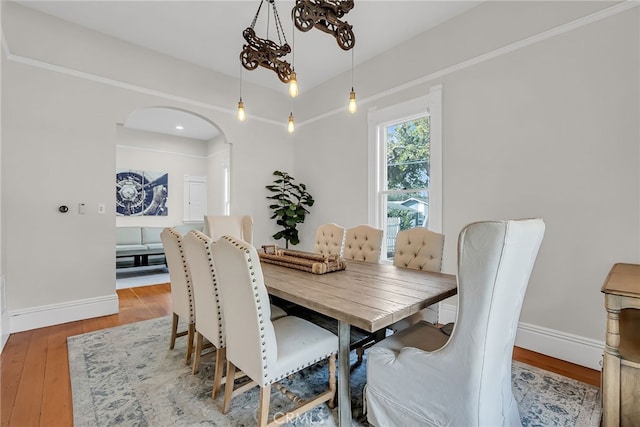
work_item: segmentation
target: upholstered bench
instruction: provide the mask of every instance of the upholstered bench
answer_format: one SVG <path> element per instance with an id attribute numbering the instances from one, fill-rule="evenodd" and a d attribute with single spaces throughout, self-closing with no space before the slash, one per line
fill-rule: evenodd
<path id="1" fill-rule="evenodd" d="M 164 255 L 164 250 L 160 235 L 162 231 L 165 227 L 150 227 L 133 226 L 129 227 L 116 227 L 116 258 L 133 257 L 134 261 L 134 266 L 149 265 L 149 255 Z M 202 230 L 204 224 L 196 223 L 194 224 L 185 224 L 174 227 L 184 234 L 193 229 Z"/>
<path id="2" fill-rule="evenodd" d="M 116 232 L 116 258 L 127 257 L 134 257 L 134 266 L 148 265 L 148 259 L 149 255 L 164 255 L 164 249 L 160 237 L 163 227 L 117 227 Z"/>

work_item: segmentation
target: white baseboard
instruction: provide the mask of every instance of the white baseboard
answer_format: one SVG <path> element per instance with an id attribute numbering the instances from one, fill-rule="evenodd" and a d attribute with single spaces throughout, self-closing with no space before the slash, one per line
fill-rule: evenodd
<path id="1" fill-rule="evenodd" d="M 65 302 L 64 303 L 33 307 L 21 310 L 10 311 L 10 321 L 11 333 L 19 332 L 44 327 L 85 319 L 114 314 L 119 313 L 119 302 L 117 294 Z"/>
<path id="2" fill-rule="evenodd" d="M 596 370 L 601 370 L 601 362 L 605 344 L 604 342 L 530 324 L 519 322 L 515 345 L 520 347 Z M 457 306 L 448 304 L 440 304 L 440 323 L 455 322 Z"/>
<path id="3" fill-rule="evenodd" d="M 9 337 L 10 326 L 9 320 L 9 316 L 8 312 L 6 308 L 6 288 L 5 275 L 0 273 L 0 352 L 1 354 Z"/>

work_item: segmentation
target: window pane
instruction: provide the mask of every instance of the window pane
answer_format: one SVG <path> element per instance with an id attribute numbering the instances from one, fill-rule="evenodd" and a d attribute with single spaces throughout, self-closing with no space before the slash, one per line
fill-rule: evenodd
<path id="1" fill-rule="evenodd" d="M 397 189 L 429 188 L 430 160 L 430 121 L 428 116 L 385 127 L 387 166 L 387 190 Z"/>
<path id="2" fill-rule="evenodd" d="M 385 202 L 387 217 L 386 241 L 387 251 L 387 257 L 392 258 L 395 251 L 395 241 L 397 234 L 400 230 L 404 230 L 416 227 L 428 227 L 428 192 L 416 192 L 414 193 L 405 193 L 387 194 Z"/>

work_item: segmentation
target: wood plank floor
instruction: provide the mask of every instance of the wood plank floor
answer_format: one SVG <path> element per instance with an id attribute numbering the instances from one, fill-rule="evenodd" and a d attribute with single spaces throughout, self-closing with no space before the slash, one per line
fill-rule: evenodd
<path id="1" fill-rule="evenodd" d="M 170 314 L 170 288 L 168 284 L 117 290 L 121 306 L 119 314 L 17 333 L 11 335 L 0 357 L 0 425 L 21 427 L 34 426 L 50 426 L 61 427 L 73 425 L 72 401 L 66 338 L 70 336 L 163 316 Z M 600 372 L 519 348 L 514 348 L 514 359 L 597 386 L 600 384 Z"/>

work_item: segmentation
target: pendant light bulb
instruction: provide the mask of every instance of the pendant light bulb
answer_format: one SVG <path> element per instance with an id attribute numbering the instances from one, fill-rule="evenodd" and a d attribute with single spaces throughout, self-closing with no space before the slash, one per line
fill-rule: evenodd
<path id="1" fill-rule="evenodd" d="M 353 114 L 357 112 L 356 94 L 353 88 L 354 87 L 352 87 L 349 98 L 348 111 Z"/>
<path id="2" fill-rule="evenodd" d="M 288 131 L 289 133 L 293 133 L 295 128 L 294 123 L 294 118 L 292 112 L 291 112 L 289 116 L 288 123 Z"/>
<path id="3" fill-rule="evenodd" d="M 292 97 L 297 97 L 299 93 L 297 81 L 297 77 L 295 72 L 292 72 L 290 76 L 289 89 L 289 95 Z"/>
<path id="4" fill-rule="evenodd" d="M 246 115 L 244 107 L 244 104 L 241 97 L 238 103 L 237 114 L 237 116 L 239 121 L 244 122 L 246 119 Z"/>

